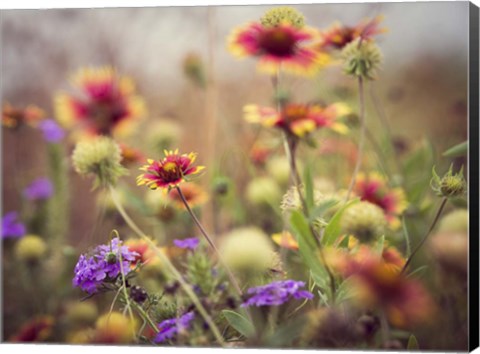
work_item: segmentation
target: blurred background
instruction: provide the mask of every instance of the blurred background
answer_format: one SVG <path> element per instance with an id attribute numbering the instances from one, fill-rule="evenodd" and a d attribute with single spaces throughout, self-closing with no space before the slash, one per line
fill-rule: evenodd
<path id="1" fill-rule="evenodd" d="M 223 6 L 219 7 L 184 7 L 58 10 L 8 10 L 1 13 L 2 52 L 1 57 L 2 101 L 22 108 L 32 103 L 44 109 L 49 117 L 54 117 L 53 96 L 58 90 L 69 90 L 69 76 L 80 67 L 111 65 L 135 81 L 138 93 L 146 99 L 148 113 L 135 138 L 129 142 L 133 147 L 142 148 L 144 134 L 148 133 L 150 123 L 160 120 L 173 121 L 181 127 L 181 142 L 178 146 L 182 152 L 198 151 L 200 163 L 219 170 L 233 179 L 241 192 L 248 178 L 239 150 L 249 151 L 255 133 L 242 117 L 242 107 L 250 102 L 268 106 L 273 98 L 270 77 L 257 73 L 254 59 L 237 60 L 226 50 L 226 39 L 232 29 L 247 22 L 259 19 L 270 6 Z M 383 14 L 387 33 L 378 36 L 377 41 L 384 54 L 384 64 L 378 80 L 369 85 L 369 95 L 378 99 L 391 127 L 392 135 L 400 150 L 417 146 L 422 141 L 431 141 L 437 157 L 448 148 L 467 139 L 468 39 L 468 2 L 420 2 L 416 3 L 388 3 L 295 5 L 304 14 L 309 25 L 319 28 L 327 28 L 336 21 L 353 26 L 363 19 Z M 10 132 L 2 131 L 3 211 L 20 210 L 22 202 L 18 192 L 34 178 L 46 174 L 46 146 L 37 130 L 23 131 L 20 139 Z M 101 222 L 101 215 L 92 211 L 96 201 L 96 193 L 90 193 L 91 181 L 80 178 L 69 166 L 70 190 L 68 242 L 81 251 L 104 239 L 112 226 Z M 288 83 L 293 89 L 294 98 L 303 102 L 318 100 L 332 101 L 346 99 L 356 112 L 356 83 L 343 75 L 339 67 L 324 69 L 314 80 L 290 77 Z M 185 61 L 192 53 L 200 60 L 211 84 L 208 90 L 195 86 L 185 73 Z M 367 109 L 370 131 L 381 140 L 385 134 L 374 107 L 369 103 Z M 131 170 L 129 180 L 133 182 L 137 168 Z M 425 167 L 424 175 L 429 178 L 430 166 Z M 73 144 L 65 144 L 69 152 Z M 16 315 L 13 307 L 9 315 Z"/>

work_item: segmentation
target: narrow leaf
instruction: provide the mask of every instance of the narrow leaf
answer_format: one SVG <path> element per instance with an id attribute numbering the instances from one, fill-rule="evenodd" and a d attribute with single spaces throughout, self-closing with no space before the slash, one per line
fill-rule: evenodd
<path id="1" fill-rule="evenodd" d="M 323 245 L 327 246 L 332 245 L 341 234 L 341 218 L 345 210 L 352 205 L 358 203 L 359 199 L 355 199 L 350 201 L 340 208 L 334 215 L 329 222 L 325 230 L 322 240 Z"/>
<path id="2" fill-rule="evenodd" d="M 305 195 L 307 207 L 308 207 L 308 210 L 312 210 L 314 206 L 314 196 L 313 181 L 311 173 L 310 164 L 307 163 L 304 170 Z"/>
<path id="3" fill-rule="evenodd" d="M 466 156 L 468 152 L 468 140 L 467 140 L 450 148 L 443 153 L 442 155 L 445 157 L 453 157 Z"/>
<path id="4" fill-rule="evenodd" d="M 222 312 L 225 317 L 230 325 L 236 330 L 247 338 L 251 336 L 255 333 L 255 329 L 253 324 L 247 319 L 238 313 L 230 310 L 223 310 Z"/>
<path id="5" fill-rule="evenodd" d="M 407 349 L 410 350 L 418 350 L 419 348 L 418 342 L 416 338 L 413 334 L 411 334 L 408 340 Z"/>

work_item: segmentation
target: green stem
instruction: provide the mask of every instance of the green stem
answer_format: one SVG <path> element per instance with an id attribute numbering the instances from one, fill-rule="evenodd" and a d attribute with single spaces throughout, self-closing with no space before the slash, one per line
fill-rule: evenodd
<path id="1" fill-rule="evenodd" d="M 162 263 L 166 265 L 166 267 L 175 277 L 198 310 L 199 312 L 206 322 L 214 335 L 218 343 L 223 347 L 226 345 L 218 328 L 201 303 L 190 286 L 185 281 L 180 273 L 175 267 L 164 253 L 160 250 L 157 247 L 150 238 L 146 236 L 125 211 L 113 186 L 109 186 L 109 190 L 113 201 L 118 211 L 131 229 L 141 238 L 145 241 L 160 259 Z"/>
<path id="2" fill-rule="evenodd" d="M 402 269 L 400 274 L 404 274 L 406 270 L 411 262 L 413 258 L 422 246 L 426 241 L 428 237 L 434 228 L 439 219 L 448 199 L 448 198 L 444 197 L 439 207 L 430 227 L 429 228 L 427 232 L 423 238 L 412 252 Z"/>
<path id="3" fill-rule="evenodd" d="M 220 262 L 226 270 L 232 284 L 236 291 L 241 297 L 242 291 L 233 273 L 224 261 L 219 251 L 209 235 L 208 234 L 203 226 L 200 222 L 191 208 L 188 203 L 180 187 L 177 186 L 176 189 L 178 193 L 188 212 L 199 229 L 202 234 L 213 249 L 217 255 Z"/>
<path id="4" fill-rule="evenodd" d="M 356 163 L 350 184 L 348 190 L 345 201 L 346 202 L 348 201 L 355 185 L 356 179 L 359 172 L 362 160 L 365 141 L 366 122 L 365 115 L 365 106 L 364 89 L 364 85 L 363 78 L 359 76 L 358 81 L 359 92 L 360 112 L 360 122 L 361 126 L 359 142 L 357 159 Z"/>
<path id="5" fill-rule="evenodd" d="M 138 304 L 134 301 L 133 304 L 136 310 L 140 315 L 150 326 L 157 334 L 159 331 L 158 327 L 156 325 L 145 310 Z"/>

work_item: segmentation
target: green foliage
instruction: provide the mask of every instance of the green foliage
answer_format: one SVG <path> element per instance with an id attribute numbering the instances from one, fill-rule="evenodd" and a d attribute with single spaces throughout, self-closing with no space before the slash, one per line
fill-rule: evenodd
<path id="1" fill-rule="evenodd" d="M 228 310 L 223 310 L 222 313 L 230 325 L 241 334 L 248 338 L 255 334 L 255 327 L 247 318 L 240 314 L 234 311 Z"/>
<path id="2" fill-rule="evenodd" d="M 450 148 L 443 153 L 442 156 L 447 157 L 453 158 L 455 157 L 466 156 L 468 152 L 468 140 L 467 140 Z"/>
<path id="3" fill-rule="evenodd" d="M 323 235 L 322 240 L 322 244 L 326 246 L 333 245 L 338 238 L 341 234 L 341 219 L 344 212 L 347 209 L 351 206 L 359 202 L 358 198 L 348 202 L 339 209 L 334 215 L 328 224 Z"/>

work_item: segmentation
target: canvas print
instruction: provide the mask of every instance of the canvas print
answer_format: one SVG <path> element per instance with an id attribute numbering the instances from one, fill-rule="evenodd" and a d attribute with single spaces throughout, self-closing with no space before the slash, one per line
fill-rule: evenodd
<path id="1" fill-rule="evenodd" d="M 469 71 L 469 18 L 472 7 L 466 2 L 331 4 L 24 10 L 2 10 L 2 342 L 25 342 L 193 347 L 467 351 L 469 342 L 468 263 L 469 239 L 468 87 Z"/>

